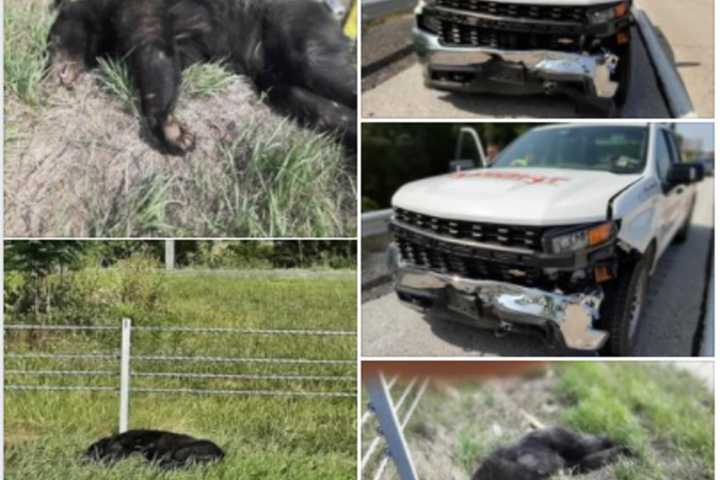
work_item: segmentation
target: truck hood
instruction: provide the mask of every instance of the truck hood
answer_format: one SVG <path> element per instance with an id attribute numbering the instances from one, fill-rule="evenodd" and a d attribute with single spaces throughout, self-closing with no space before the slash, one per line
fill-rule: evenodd
<path id="1" fill-rule="evenodd" d="M 606 172 L 540 168 L 491 168 L 454 173 L 413 182 L 406 185 L 397 191 L 392 200 L 393 206 L 424 214 L 448 219 L 527 226 L 558 226 L 600 221 L 607 219 L 609 201 L 616 194 L 639 179 L 641 175 L 622 175 Z"/>

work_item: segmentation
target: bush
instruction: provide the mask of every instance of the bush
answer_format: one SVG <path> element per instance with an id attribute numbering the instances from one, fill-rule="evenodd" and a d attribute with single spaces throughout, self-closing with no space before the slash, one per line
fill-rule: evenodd
<path id="1" fill-rule="evenodd" d="M 127 259 L 119 261 L 116 265 L 112 276 L 113 282 L 111 288 L 115 294 L 117 303 L 123 306 L 140 309 L 144 311 L 154 311 L 161 308 L 165 292 L 165 281 L 163 275 L 159 270 L 163 267 L 155 258 L 142 254 L 134 255 Z"/>

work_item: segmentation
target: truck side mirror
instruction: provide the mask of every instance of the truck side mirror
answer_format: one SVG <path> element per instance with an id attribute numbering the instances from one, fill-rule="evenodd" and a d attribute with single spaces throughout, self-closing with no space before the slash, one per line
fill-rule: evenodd
<path id="1" fill-rule="evenodd" d="M 668 174 L 668 182 L 673 186 L 683 184 L 689 184 L 701 181 L 704 177 L 704 166 L 698 163 L 680 163 L 672 165 L 672 166 Z"/>
<path id="2" fill-rule="evenodd" d="M 482 142 L 476 130 L 469 127 L 461 127 L 456 143 L 454 159 L 449 164 L 449 170 L 453 172 L 456 171 L 488 166 Z"/>

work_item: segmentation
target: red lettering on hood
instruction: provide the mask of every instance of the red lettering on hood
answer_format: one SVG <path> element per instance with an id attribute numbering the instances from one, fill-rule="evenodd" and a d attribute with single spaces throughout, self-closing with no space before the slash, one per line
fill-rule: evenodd
<path id="1" fill-rule="evenodd" d="M 462 171 L 452 174 L 452 177 L 457 179 L 468 178 L 489 178 L 521 182 L 528 184 L 542 184 L 555 185 L 561 182 L 570 181 L 570 178 L 562 177 L 550 177 L 542 175 L 525 174 L 518 172 L 487 171 L 477 172 L 465 172 Z"/>

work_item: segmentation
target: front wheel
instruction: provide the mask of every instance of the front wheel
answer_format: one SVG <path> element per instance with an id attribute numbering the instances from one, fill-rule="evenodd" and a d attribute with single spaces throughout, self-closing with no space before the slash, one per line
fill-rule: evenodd
<path id="1" fill-rule="evenodd" d="M 617 356 L 632 356 L 636 348 L 646 299 L 651 261 L 651 256 L 646 254 L 640 259 L 620 269 L 619 278 L 607 287 L 605 300 L 602 305 L 601 310 L 602 326 L 610 332 L 610 337 L 606 345 L 606 353 Z"/>

